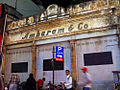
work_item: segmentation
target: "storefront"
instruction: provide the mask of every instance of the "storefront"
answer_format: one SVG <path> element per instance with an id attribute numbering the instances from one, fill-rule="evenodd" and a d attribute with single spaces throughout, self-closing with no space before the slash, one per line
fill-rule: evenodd
<path id="1" fill-rule="evenodd" d="M 26 18 L 22 20 L 12 22 L 12 23 L 8 24 L 8 27 L 6 31 L 6 42 L 4 50 L 5 61 L 5 79 L 6 83 L 9 80 L 11 73 L 17 73 L 20 75 L 21 81 L 25 81 L 27 78 L 30 72 L 32 72 L 36 78 L 36 80 L 43 77 L 46 77 L 46 83 L 53 80 L 53 74 L 50 66 L 50 61 L 53 56 L 53 47 L 59 46 L 64 47 L 64 61 L 57 64 L 58 68 L 55 72 L 55 76 L 54 79 L 55 83 L 59 83 L 61 81 L 65 81 L 65 69 L 69 69 L 73 78 L 74 83 L 77 83 L 78 87 L 76 88 L 80 89 L 79 83 L 83 80 L 83 74 L 80 69 L 81 67 L 86 66 L 88 67 L 89 71 L 93 78 L 93 89 L 96 90 L 112 90 L 113 86 L 113 82 L 112 71 L 115 70 L 120 70 L 120 65 L 119 61 L 120 57 L 119 39 L 119 7 L 118 9 L 119 4 L 119 0 L 114 1 L 110 0 L 96 0 L 98 1 L 86 3 L 74 6 L 75 7 L 69 7 L 66 12 L 63 8 L 59 7 L 56 5 L 50 5 L 41 15 L 37 15 Z M 12 70 L 18 65 L 22 65 L 19 67 L 24 67 L 24 69 L 16 70 Z M 11 67 L 7 69 L 6 67 Z"/>

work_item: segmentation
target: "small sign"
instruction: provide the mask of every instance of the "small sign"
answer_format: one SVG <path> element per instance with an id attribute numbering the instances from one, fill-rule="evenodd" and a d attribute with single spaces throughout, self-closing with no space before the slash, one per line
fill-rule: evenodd
<path id="1" fill-rule="evenodd" d="M 63 58 L 55 58 L 56 61 L 64 61 Z"/>
<path id="2" fill-rule="evenodd" d="M 56 46 L 56 61 L 63 61 L 64 55 L 64 47 Z"/>

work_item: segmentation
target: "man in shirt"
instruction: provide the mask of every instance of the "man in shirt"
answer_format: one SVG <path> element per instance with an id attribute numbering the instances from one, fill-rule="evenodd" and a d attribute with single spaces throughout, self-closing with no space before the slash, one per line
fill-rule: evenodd
<path id="1" fill-rule="evenodd" d="M 66 73 L 67 78 L 66 76 L 66 82 L 62 84 L 66 87 L 66 90 L 72 90 L 72 77 L 70 75 L 70 71 L 68 70 L 65 71 Z"/>
<path id="2" fill-rule="evenodd" d="M 92 87 L 92 82 L 90 74 L 88 72 L 88 68 L 84 67 L 80 70 L 82 70 L 84 74 L 84 82 L 79 85 L 83 86 L 83 90 L 90 90 Z"/>
<path id="3" fill-rule="evenodd" d="M 38 80 L 37 81 L 37 86 L 38 90 L 42 90 L 44 84 L 45 78 L 43 78 Z"/>

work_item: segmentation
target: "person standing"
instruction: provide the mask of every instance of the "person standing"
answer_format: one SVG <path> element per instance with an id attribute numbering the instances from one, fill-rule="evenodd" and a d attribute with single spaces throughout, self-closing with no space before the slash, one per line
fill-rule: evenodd
<path id="1" fill-rule="evenodd" d="M 70 75 L 70 71 L 68 70 L 64 71 L 66 72 L 66 82 L 61 84 L 64 85 L 66 88 L 66 90 L 73 90 L 72 87 L 72 77 Z"/>
<path id="2" fill-rule="evenodd" d="M 92 83 L 91 76 L 88 72 L 88 68 L 84 67 L 80 70 L 82 70 L 84 74 L 84 82 L 79 85 L 83 86 L 83 90 L 90 90 L 92 87 Z"/>
<path id="3" fill-rule="evenodd" d="M 36 90 L 36 82 L 34 78 L 32 72 L 31 74 L 30 72 L 29 77 L 26 82 L 25 86 L 25 90 Z"/>
<path id="4" fill-rule="evenodd" d="M 37 81 L 37 86 L 38 90 L 42 90 L 44 84 L 45 78 L 43 78 L 38 80 Z"/>
<path id="5" fill-rule="evenodd" d="M 17 90 L 17 88 L 20 82 L 20 79 L 18 75 L 16 74 L 12 74 L 9 82 L 9 90 Z"/>

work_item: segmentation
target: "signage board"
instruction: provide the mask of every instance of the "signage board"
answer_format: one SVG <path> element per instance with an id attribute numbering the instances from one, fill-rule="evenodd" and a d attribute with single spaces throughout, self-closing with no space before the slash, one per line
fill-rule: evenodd
<path id="1" fill-rule="evenodd" d="M 56 46 L 56 61 L 63 61 L 64 57 L 64 47 Z"/>

